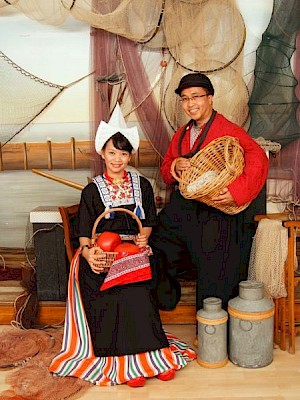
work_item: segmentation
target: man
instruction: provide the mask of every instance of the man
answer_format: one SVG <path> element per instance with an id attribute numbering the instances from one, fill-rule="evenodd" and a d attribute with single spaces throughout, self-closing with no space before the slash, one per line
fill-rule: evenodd
<path id="1" fill-rule="evenodd" d="M 197 270 L 197 283 L 196 304 L 197 310 L 202 308 L 203 299 L 212 296 L 221 298 L 226 309 L 228 300 L 238 295 L 238 284 L 241 279 L 247 279 L 246 271 L 241 270 L 241 261 L 247 259 L 251 246 L 245 246 L 243 225 L 244 221 L 245 211 L 235 215 L 228 215 L 217 209 L 195 200 L 185 199 L 176 188 L 176 182 L 170 172 L 170 168 L 174 159 L 182 156 L 186 159 L 176 162 L 176 170 L 177 176 L 190 167 L 190 158 L 213 140 L 222 136 L 230 136 L 237 137 L 244 150 L 245 167 L 242 174 L 227 187 L 221 189 L 219 195 L 214 198 L 217 203 L 242 205 L 254 200 L 262 189 L 266 181 L 268 170 L 268 160 L 263 150 L 248 134 L 245 130 L 227 119 L 213 109 L 214 88 L 209 78 L 201 73 L 191 73 L 182 78 L 175 92 L 180 98 L 184 111 L 191 119 L 188 124 L 182 127 L 174 134 L 161 167 L 161 172 L 164 182 L 168 185 L 174 185 L 175 189 L 170 198 L 170 203 L 158 214 L 158 225 L 152 236 L 152 244 L 153 248 L 163 253 L 167 261 L 167 272 L 172 279 L 176 279 L 177 267 L 182 261 L 182 253 L 188 253 L 190 262 L 187 268 L 194 264 Z"/>

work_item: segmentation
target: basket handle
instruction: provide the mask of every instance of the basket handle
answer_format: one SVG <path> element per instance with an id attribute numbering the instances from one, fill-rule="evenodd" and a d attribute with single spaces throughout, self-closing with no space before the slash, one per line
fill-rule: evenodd
<path id="1" fill-rule="evenodd" d="M 178 181 L 179 182 L 181 182 L 181 175 L 178 175 L 176 172 L 176 163 L 180 160 L 185 160 L 187 159 L 183 157 L 179 157 L 173 160 L 170 168 L 170 172 L 174 179 Z"/>
<path id="2" fill-rule="evenodd" d="M 105 215 L 110 213 L 113 212 L 124 212 L 130 215 L 135 219 L 137 223 L 139 228 L 139 232 L 141 233 L 143 227 L 141 222 L 139 218 L 131 211 L 127 209 L 119 207 L 120 208 L 111 208 L 107 210 L 106 210 L 98 216 L 94 223 L 93 229 L 92 230 L 91 245 L 93 246 L 95 242 L 96 233 L 96 229 L 100 221 Z"/>
<path id="3" fill-rule="evenodd" d="M 236 166 L 236 161 L 237 153 L 233 154 L 233 156 L 230 161 L 229 156 L 230 152 L 229 151 L 229 146 L 233 145 L 232 144 L 232 142 L 236 142 L 237 141 L 238 143 L 235 144 L 240 147 L 241 147 L 239 143 L 237 139 L 233 138 L 233 140 L 227 140 L 225 144 L 224 154 L 226 169 L 227 170 L 229 174 L 233 174 L 235 172 Z"/>

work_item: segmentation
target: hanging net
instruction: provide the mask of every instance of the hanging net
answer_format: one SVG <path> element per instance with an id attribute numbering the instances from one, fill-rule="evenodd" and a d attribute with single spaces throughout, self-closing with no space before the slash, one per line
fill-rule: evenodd
<path id="1" fill-rule="evenodd" d="M 144 42 L 150 39 L 156 31 L 162 10 L 162 0 L 152 2 L 136 0 L 114 0 L 108 1 L 104 0 L 100 1 L 88 0 L 62 0 L 63 6 L 68 9 L 74 18 L 83 21 L 92 26 L 98 28 L 123 36 L 131 40 Z"/>
<path id="2" fill-rule="evenodd" d="M 299 164 L 300 138 L 300 109 L 299 105 L 300 91 L 300 3 L 296 0 L 275 0 L 270 22 L 263 35 L 261 43 L 257 50 L 254 85 L 249 102 L 251 121 L 249 129 L 250 134 L 254 137 L 262 136 L 266 139 L 270 139 L 280 143 L 282 147 L 281 151 L 274 157 L 270 156 L 270 166 L 268 178 L 268 200 L 279 204 L 281 211 L 287 210 L 292 214 L 292 218 L 299 219 L 300 191 L 300 169 Z"/>
<path id="3" fill-rule="evenodd" d="M 0 92 L 1 101 L 0 116 L 0 132 L 1 142 L 5 144 L 18 134 L 22 130 L 37 116 L 42 113 L 57 96 L 63 91 L 65 87 L 57 85 L 39 78 L 22 69 L 11 60 L 2 52 L 0 52 L 0 75 L 1 79 Z"/>
<path id="4" fill-rule="evenodd" d="M 164 14 L 163 25 L 168 48 L 171 54 L 178 64 L 190 71 L 199 71 L 206 73 L 225 68 L 235 60 L 243 49 L 245 38 L 245 27 L 241 15 L 235 5 L 231 0 L 195 0 L 185 1 L 172 0 L 167 2 Z"/>
<path id="5" fill-rule="evenodd" d="M 287 295 L 284 278 L 284 264 L 287 257 L 288 235 L 287 228 L 283 227 L 281 221 L 269 219 L 266 218 L 261 220 L 258 225 L 253 241 L 250 255 L 248 279 L 263 282 L 267 293 L 270 297 L 275 298 L 286 297 Z"/>
<path id="6" fill-rule="evenodd" d="M 186 120 L 173 90 L 183 74 L 193 71 L 210 73 L 213 82 L 218 88 L 215 99 L 215 109 L 242 126 L 247 119 L 248 113 L 247 105 L 248 93 L 243 78 L 243 66 L 239 59 L 244 47 L 246 31 L 243 19 L 233 0 L 158 0 L 150 2 L 141 2 L 137 0 L 98 0 L 61 0 L 40 1 L 38 6 L 34 0 L 15 0 L 11 2 L 3 2 L 2 6 L 10 4 L 17 9 L 37 21 L 54 25 L 64 22 L 67 12 L 74 18 L 106 32 L 106 39 L 111 40 L 107 34 L 111 33 L 138 43 L 146 49 L 163 50 L 175 61 L 167 63 L 164 84 L 170 81 L 167 89 L 155 94 L 160 107 L 165 114 L 162 118 L 166 119 L 170 126 L 164 129 L 170 134 L 170 128 L 175 129 Z M 105 54 L 101 54 L 101 64 L 111 71 L 100 71 L 100 77 L 110 76 L 124 72 L 127 80 L 127 87 L 132 99 L 137 93 L 139 98 L 132 101 L 132 107 L 140 119 L 139 104 L 149 101 L 149 95 L 140 88 L 133 87 L 135 82 L 142 82 L 145 76 L 136 75 L 134 80 L 128 79 L 128 66 L 123 72 L 121 66 L 127 54 L 121 51 L 112 64 L 108 61 Z M 100 107 L 100 119 L 108 120 L 111 107 L 106 104 L 105 109 Z M 166 149 L 165 145 L 154 144 L 155 149 L 162 157 Z M 123 85 L 121 96 L 126 96 Z M 117 51 L 114 44 L 111 51 Z M 99 118 L 95 118 L 94 125 L 98 122 Z M 132 110 L 127 111 L 133 117 Z M 147 117 L 144 111 L 143 120 Z M 150 81 L 150 86 L 155 86 Z M 157 129 L 153 125 L 152 130 Z"/>
<path id="7" fill-rule="evenodd" d="M 1 103 L 0 114 L 0 141 L 3 146 L 10 141 L 16 136 L 38 116 L 66 89 L 87 77 L 83 77 L 65 86 L 58 85 L 42 79 L 26 71 L 7 57 L 4 53 L 0 51 L 0 77 L 1 81 L 0 88 Z"/>
<path id="8" fill-rule="evenodd" d="M 41 23 L 53 25 L 60 25 L 65 22 L 65 21 L 69 15 L 69 10 L 63 7 L 63 6 L 59 0 L 44 0 L 40 1 L 32 0 L 0 0 L 0 8 L 6 6 L 10 5 L 14 6 L 17 10 L 24 14 L 28 17 Z"/>
<path id="9" fill-rule="evenodd" d="M 247 88 L 242 77 L 236 69 L 232 67 L 227 67 L 226 69 L 214 72 L 208 75 L 215 89 L 214 102 L 214 108 L 232 121 L 242 126 L 247 121 L 248 115 L 248 108 L 247 103 L 249 96 Z M 178 96 L 174 92 L 177 87 L 181 77 L 189 72 L 177 65 L 176 65 L 164 96 L 164 110 L 168 121 L 174 130 L 188 122 L 188 118 L 183 110 Z"/>
<path id="10" fill-rule="evenodd" d="M 300 130 L 299 121 L 297 121 L 297 114 L 299 107 L 299 100 L 296 96 L 295 90 L 299 77 L 295 76 L 292 70 L 292 59 L 295 54 L 297 33 L 300 28 L 300 2 L 297 0 L 275 0 L 272 16 L 269 25 L 263 35 L 261 43 L 257 50 L 257 54 L 255 70 L 255 78 L 253 90 L 249 102 L 251 121 L 249 129 L 250 134 L 254 137 L 262 136 L 267 139 L 271 139 L 284 145 L 290 143 L 299 138 L 300 134 Z"/>

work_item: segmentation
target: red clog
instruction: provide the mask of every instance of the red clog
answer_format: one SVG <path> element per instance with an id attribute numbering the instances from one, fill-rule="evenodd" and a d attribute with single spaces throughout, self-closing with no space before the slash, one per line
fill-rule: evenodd
<path id="1" fill-rule="evenodd" d="M 127 385 L 131 387 L 142 387 L 144 386 L 146 382 L 146 378 L 142 376 L 135 378 L 130 380 L 126 382 Z"/>
<path id="2" fill-rule="evenodd" d="M 163 381 L 167 381 L 173 379 L 175 376 L 175 371 L 174 369 L 170 369 L 170 370 L 164 372 L 157 375 L 157 378 Z"/>

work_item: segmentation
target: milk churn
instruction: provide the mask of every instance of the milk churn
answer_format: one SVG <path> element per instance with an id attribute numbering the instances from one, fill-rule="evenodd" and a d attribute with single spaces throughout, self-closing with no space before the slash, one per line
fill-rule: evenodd
<path id="1" fill-rule="evenodd" d="M 249 368 L 257 368 L 266 366 L 272 362 L 273 358 L 273 338 L 274 316 L 274 305 L 273 300 L 264 296 L 264 286 L 262 282 L 254 281 L 243 281 L 239 283 L 239 296 L 229 301 L 228 307 L 229 319 L 229 358 L 231 362 L 242 367 Z"/>
<path id="2" fill-rule="evenodd" d="M 209 368 L 216 368 L 224 366 L 228 362 L 227 349 L 227 325 L 228 315 L 226 311 L 222 309 L 222 303 L 221 299 L 214 297 L 210 297 L 203 300 L 203 308 L 197 312 L 198 330 L 198 354 L 197 361 L 199 365 Z"/>

